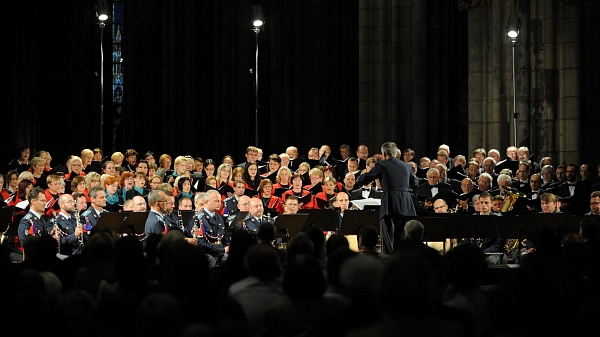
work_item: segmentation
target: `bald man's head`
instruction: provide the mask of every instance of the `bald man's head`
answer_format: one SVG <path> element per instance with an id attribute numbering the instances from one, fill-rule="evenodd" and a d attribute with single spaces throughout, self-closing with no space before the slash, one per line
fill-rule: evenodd
<path id="1" fill-rule="evenodd" d="M 435 214 L 436 213 L 447 213 L 448 211 L 448 206 L 445 200 L 443 199 L 438 199 L 436 200 L 435 200 L 433 205 Z"/>

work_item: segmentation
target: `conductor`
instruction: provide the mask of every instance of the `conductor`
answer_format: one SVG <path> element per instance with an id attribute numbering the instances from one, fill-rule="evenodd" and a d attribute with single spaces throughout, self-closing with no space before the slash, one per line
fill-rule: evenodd
<path id="1" fill-rule="evenodd" d="M 394 250 L 394 243 L 400 241 L 404 234 L 404 226 L 407 220 L 417 216 L 411 195 L 410 196 L 409 189 L 412 170 L 410 165 L 400 160 L 396 157 L 400 152 L 394 142 L 386 142 L 381 146 L 382 160 L 377 161 L 374 167 L 367 172 L 363 172 L 358 179 L 358 184 L 362 186 L 368 184 L 374 180 L 379 178 L 383 191 L 380 209 L 380 228 L 381 254 L 392 254 Z"/>

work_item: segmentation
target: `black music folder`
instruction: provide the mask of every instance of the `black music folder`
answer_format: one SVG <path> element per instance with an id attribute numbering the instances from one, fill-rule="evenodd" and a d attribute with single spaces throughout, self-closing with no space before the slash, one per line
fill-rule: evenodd
<path id="1" fill-rule="evenodd" d="M 370 211 L 360 210 L 346 210 L 343 215 L 340 229 L 339 234 L 344 235 L 357 235 L 361 227 L 368 226 L 372 226 L 379 229 L 379 213 Z"/>
<path id="2" fill-rule="evenodd" d="M 19 222 L 15 224 L 13 222 L 13 215 L 17 207 L 12 206 L 10 207 L 6 207 L 0 208 L 0 233 L 4 233 L 6 230 L 7 234 L 5 235 L 9 235 L 8 232 L 12 232 L 17 233 L 17 229 Z M 20 222 L 20 217 L 19 220 Z"/>
<path id="3" fill-rule="evenodd" d="M 305 195 L 300 198 L 297 199 L 299 199 L 298 202 L 299 204 L 306 205 L 310 203 L 312 199 L 312 193 L 311 195 L 310 193 Z"/>
<path id="4" fill-rule="evenodd" d="M 149 214 L 149 210 L 145 212 L 127 212 L 125 218 L 117 229 L 117 233 L 122 234 L 122 233 L 129 234 L 141 234 L 145 232 L 145 225 L 147 218 Z"/>
<path id="5" fill-rule="evenodd" d="M 261 175 L 261 177 L 264 181 L 264 179 L 269 179 L 274 185 L 276 182 L 276 178 L 278 171 L 274 171 L 274 172 Z"/>
<path id="6" fill-rule="evenodd" d="M 247 216 L 250 213 L 247 211 L 238 211 L 235 216 L 235 218 L 234 218 L 229 226 L 229 228 L 236 229 L 240 226 L 241 226 L 244 220 Z"/>
<path id="7" fill-rule="evenodd" d="M 547 226 L 551 228 L 555 233 L 579 233 L 579 223 L 574 223 L 572 214 L 566 213 L 535 213 L 534 216 L 537 222 L 540 227 Z"/>
<path id="8" fill-rule="evenodd" d="M 452 224 L 454 232 L 453 238 L 490 238 L 499 237 L 495 220 L 500 216 L 492 215 L 487 216 L 468 214 L 450 214 L 448 221 Z"/>
<path id="9" fill-rule="evenodd" d="M 196 212 L 192 210 L 179 210 L 178 212 L 179 214 L 178 215 L 181 219 L 184 226 L 187 226 L 188 222 L 189 224 Z"/>
<path id="10" fill-rule="evenodd" d="M 304 225 L 301 232 L 305 232 L 311 227 L 318 227 L 326 231 L 337 231 L 340 223 L 340 214 L 332 210 L 326 209 L 305 209 L 298 212 L 299 213 L 310 214 Z"/>
<path id="11" fill-rule="evenodd" d="M 496 164 L 496 166 L 494 170 L 494 172 L 500 174 L 501 171 L 506 168 L 510 169 L 512 171 L 513 175 L 518 171 L 519 161 L 517 160 L 512 160 L 507 158 L 507 159 L 502 160 Z"/>
<path id="12" fill-rule="evenodd" d="M 228 193 L 234 194 L 234 188 L 228 184 L 225 183 L 217 189 L 221 195 L 227 197 L 229 196 Z"/>
<path id="13" fill-rule="evenodd" d="M 306 189 L 312 194 L 315 195 L 318 193 L 323 192 L 323 184 L 320 182 L 318 182 L 318 183 Z"/>
<path id="14" fill-rule="evenodd" d="M 325 200 L 318 197 L 315 197 L 315 200 L 317 205 L 319 209 L 329 209 L 329 200 Z"/>
<path id="15" fill-rule="evenodd" d="M 278 188 L 274 188 L 272 193 L 273 195 L 278 197 L 281 198 L 283 193 L 289 189 L 290 188 L 285 188 L 282 187 Z"/>
<path id="16" fill-rule="evenodd" d="M 506 214 L 506 213 L 502 215 L 504 216 L 496 217 L 496 223 L 500 238 L 507 239 L 524 239 L 526 238 L 531 239 L 535 230 L 541 227 L 536 220 L 534 213 Z"/>
<path id="17" fill-rule="evenodd" d="M 275 221 L 276 233 L 276 237 L 285 238 L 286 234 L 291 238 L 296 237 L 301 231 L 309 216 L 308 214 L 300 213 L 298 214 L 282 214 L 277 217 Z"/>
<path id="18" fill-rule="evenodd" d="M 129 214 L 134 212 L 104 212 L 100 217 L 96 225 L 95 226 L 103 225 L 118 233 L 119 228 L 125 219 Z M 144 223 L 145 226 L 145 220 Z"/>
<path id="19" fill-rule="evenodd" d="M 245 195 L 251 198 L 258 195 L 258 192 L 255 190 L 246 188 L 244 191 L 244 195 Z"/>
<path id="20" fill-rule="evenodd" d="M 446 213 L 433 213 L 432 216 L 417 217 L 414 219 L 419 221 L 423 224 L 424 228 L 424 241 L 430 242 L 433 241 L 437 242 L 440 241 L 444 241 L 449 238 L 454 238 L 454 229 L 449 219 L 449 218 L 454 215 Z"/>

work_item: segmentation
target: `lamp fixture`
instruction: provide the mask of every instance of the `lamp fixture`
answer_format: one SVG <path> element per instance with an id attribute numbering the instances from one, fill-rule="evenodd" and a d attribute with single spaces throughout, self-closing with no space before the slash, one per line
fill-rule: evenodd
<path id="1" fill-rule="evenodd" d="M 263 15 L 262 6 L 260 5 L 252 5 L 252 24 L 255 30 L 256 29 L 260 29 L 263 27 L 264 23 L 264 19 Z"/>
<path id="2" fill-rule="evenodd" d="M 109 9 L 108 5 L 107 0 L 97 0 L 96 3 L 96 13 L 99 21 L 103 22 L 107 20 L 109 17 Z"/>
<path id="3" fill-rule="evenodd" d="M 511 16 L 508 21 L 506 28 L 506 31 L 508 36 L 511 40 L 512 43 L 516 42 L 516 38 L 517 38 L 519 34 L 520 24 L 520 18 Z"/>

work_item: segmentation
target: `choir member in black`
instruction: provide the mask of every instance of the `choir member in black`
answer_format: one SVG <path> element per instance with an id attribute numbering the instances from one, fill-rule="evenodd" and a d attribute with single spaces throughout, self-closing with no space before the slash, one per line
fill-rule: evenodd
<path id="1" fill-rule="evenodd" d="M 267 179 L 263 179 L 260 184 L 258 190 L 259 196 L 263 204 L 264 213 L 268 216 L 272 217 L 279 214 L 283 213 L 284 211 L 282 200 L 279 197 L 272 195 L 273 189 L 273 184 L 271 180 Z"/>
<path id="2" fill-rule="evenodd" d="M 47 187 L 45 167 L 45 159 L 38 157 L 34 157 L 31 161 L 31 166 L 30 170 L 34 178 L 34 187 L 39 187 L 45 190 Z"/>
<path id="3" fill-rule="evenodd" d="M 255 161 L 254 163 L 246 163 L 244 176 L 244 180 L 246 184 L 246 189 L 257 191 L 260 184 L 261 178 L 258 172 L 258 165 Z"/>
<path id="4" fill-rule="evenodd" d="M 302 174 L 296 173 L 292 175 L 292 188 L 285 191 L 282 195 L 281 199 L 285 202 L 287 196 L 292 195 L 296 196 L 300 201 L 300 209 L 307 209 L 313 205 L 310 198 L 308 202 L 304 202 L 301 200 L 307 200 L 301 198 L 311 195 L 309 191 L 303 188 L 303 183 Z"/>
<path id="5" fill-rule="evenodd" d="M 18 187 L 18 178 L 19 174 L 17 170 L 11 170 L 7 172 L 5 178 L 4 176 L 4 181 L 3 188 L 1 193 L 3 200 L 7 203 L 11 200 L 7 200 L 16 194 Z"/>
<path id="6" fill-rule="evenodd" d="M 232 180 L 232 168 L 230 164 L 226 163 L 222 163 L 218 168 L 215 176 L 217 180 L 217 183 L 215 188 L 219 188 L 226 184 L 229 184 Z"/>
<path id="7" fill-rule="evenodd" d="M 288 167 L 282 166 L 278 171 L 276 178 L 276 182 L 274 184 L 274 189 L 289 189 L 291 186 L 291 181 L 292 173 L 290 169 Z"/>
<path id="8" fill-rule="evenodd" d="M 146 185 L 146 173 L 139 171 L 134 174 L 134 181 L 133 188 L 126 192 L 126 200 L 132 199 L 135 196 L 142 196 L 146 200 L 149 191 Z"/>

